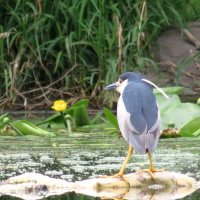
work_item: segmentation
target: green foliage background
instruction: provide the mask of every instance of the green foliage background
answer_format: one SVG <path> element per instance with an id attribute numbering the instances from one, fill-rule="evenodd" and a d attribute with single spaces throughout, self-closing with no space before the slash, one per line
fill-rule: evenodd
<path id="1" fill-rule="evenodd" d="M 197 0 L 129 0 L 109 1 L 101 0 L 59 0 L 55 1 L 27 0 L 0 0 L 0 93 L 0 106 L 24 104 L 25 107 L 34 104 L 31 108 L 51 105 L 51 100 L 57 98 L 73 99 L 78 98 L 89 98 L 95 100 L 95 102 L 110 100 L 110 96 L 105 97 L 102 88 L 107 84 L 117 79 L 118 74 L 124 71 L 131 70 L 139 71 L 145 73 L 146 67 L 151 65 L 152 69 L 157 69 L 157 66 L 151 58 L 149 47 L 151 44 L 164 29 L 171 25 L 184 26 L 187 21 L 199 19 L 200 11 L 200 2 Z M 119 48 L 118 40 L 122 40 L 121 57 L 119 53 Z M 118 34 L 120 26 L 122 29 L 122 35 Z"/>

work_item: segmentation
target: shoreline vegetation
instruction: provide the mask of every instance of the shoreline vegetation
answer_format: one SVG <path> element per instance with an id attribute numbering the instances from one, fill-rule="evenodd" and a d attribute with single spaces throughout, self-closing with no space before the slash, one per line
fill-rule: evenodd
<path id="1" fill-rule="evenodd" d="M 0 16 L 1 20 L 0 27 L 0 109 L 20 110 L 33 110 L 42 109 L 50 107 L 55 99 L 64 99 L 68 101 L 70 105 L 80 99 L 86 98 L 90 100 L 92 108 L 98 108 L 105 104 L 111 107 L 115 106 L 116 96 L 101 91 L 105 85 L 117 79 L 118 75 L 125 71 L 135 71 L 143 74 L 147 74 L 154 71 L 159 78 L 160 67 L 152 55 L 151 48 L 157 38 L 163 31 L 171 26 L 177 26 L 184 30 L 187 22 L 199 20 L 200 3 L 198 0 L 156 1 L 151 0 L 119 1 L 116 3 L 112 1 L 78 1 L 58 0 L 50 3 L 44 1 L 18 0 L 14 1 L 8 0 L 1 1 Z"/>

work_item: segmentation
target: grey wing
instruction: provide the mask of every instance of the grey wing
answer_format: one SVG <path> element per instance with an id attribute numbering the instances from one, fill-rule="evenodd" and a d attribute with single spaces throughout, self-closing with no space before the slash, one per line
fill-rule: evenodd
<path id="1" fill-rule="evenodd" d="M 133 144 L 132 145 L 138 153 L 144 153 L 148 150 L 152 152 L 155 150 L 159 136 L 160 130 L 160 119 L 159 112 L 155 97 L 150 87 L 142 83 L 130 83 L 124 90 L 122 97 L 125 105 L 126 111 L 130 114 L 126 118 L 125 123 L 126 129 L 128 132 L 128 138 L 129 144 Z"/>
<path id="2" fill-rule="evenodd" d="M 127 125 L 134 133 L 139 134 L 146 133 L 147 127 L 147 122 L 143 113 L 143 97 L 142 97 L 140 89 L 141 89 L 140 84 L 136 83 L 129 83 L 125 88 L 123 92 L 122 97 L 125 107 L 126 110 L 129 115 L 126 120 Z"/>
<path id="3" fill-rule="evenodd" d="M 142 90 L 143 96 L 143 110 L 144 116 L 146 120 L 147 124 L 147 131 L 148 129 L 146 136 L 146 149 L 151 152 L 154 152 L 158 142 L 158 140 L 160 136 L 160 113 L 156 99 L 151 89 L 150 90 L 148 86 L 144 87 L 141 87 L 144 89 Z"/>

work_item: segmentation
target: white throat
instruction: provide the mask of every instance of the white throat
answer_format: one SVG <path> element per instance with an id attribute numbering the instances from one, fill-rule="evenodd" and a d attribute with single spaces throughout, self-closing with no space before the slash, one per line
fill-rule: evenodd
<path id="1" fill-rule="evenodd" d="M 128 78 L 126 81 L 125 79 L 122 83 L 118 83 L 117 82 L 118 86 L 116 89 L 116 91 L 118 91 L 121 95 L 123 93 L 124 89 L 128 83 Z"/>

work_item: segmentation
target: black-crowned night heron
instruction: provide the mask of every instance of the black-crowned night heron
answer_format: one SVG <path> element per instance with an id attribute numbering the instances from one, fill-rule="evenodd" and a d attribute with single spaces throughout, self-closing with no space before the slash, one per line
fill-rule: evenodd
<path id="1" fill-rule="evenodd" d="M 115 89 L 121 94 L 118 101 L 117 108 L 117 118 L 119 127 L 122 134 L 125 140 L 129 145 L 128 154 L 117 176 L 123 176 L 127 164 L 134 150 L 135 152 L 144 154 L 147 153 L 149 158 L 150 163 L 150 167 L 148 171 L 151 174 L 156 171 L 153 166 L 152 159 L 152 154 L 155 150 L 157 145 L 160 134 L 160 114 L 156 99 L 154 95 L 152 86 L 156 87 L 165 96 L 167 95 L 159 88 L 156 85 L 139 74 L 132 72 L 126 72 L 120 76 L 118 81 L 107 86 L 104 90 L 110 90 Z"/>

